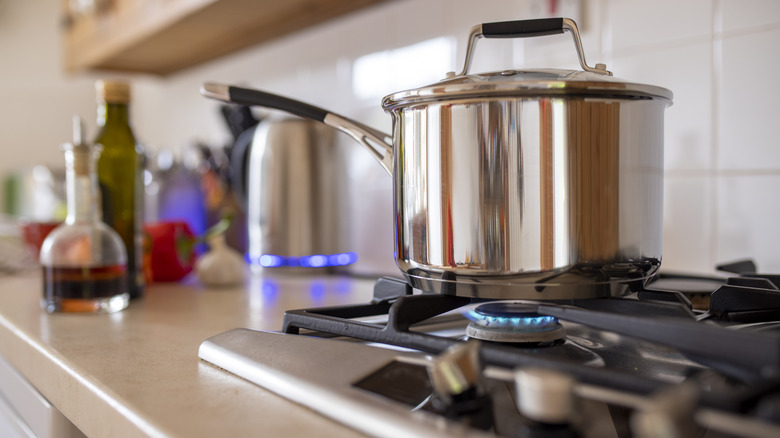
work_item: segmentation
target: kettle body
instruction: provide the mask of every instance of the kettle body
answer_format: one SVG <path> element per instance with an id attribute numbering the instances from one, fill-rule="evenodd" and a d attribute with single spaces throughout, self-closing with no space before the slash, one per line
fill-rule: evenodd
<path id="1" fill-rule="evenodd" d="M 355 263 L 357 256 L 348 250 L 348 224 L 344 213 L 347 209 L 346 182 L 346 145 L 338 141 L 336 130 L 323 124 L 298 118 L 287 118 L 278 120 L 263 120 L 254 130 L 251 143 L 233 159 L 239 197 L 243 197 L 247 220 L 248 248 L 246 258 L 254 273 L 266 268 L 318 269 L 344 266 Z"/>

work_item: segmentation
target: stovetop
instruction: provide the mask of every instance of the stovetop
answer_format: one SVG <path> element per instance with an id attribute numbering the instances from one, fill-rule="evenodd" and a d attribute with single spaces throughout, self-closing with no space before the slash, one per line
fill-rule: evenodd
<path id="1" fill-rule="evenodd" d="M 662 274 L 657 281 L 625 297 L 551 302 L 488 302 L 453 296 L 418 293 L 399 280 L 386 278 L 377 281 L 372 302 L 367 304 L 287 311 L 281 333 L 237 329 L 212 337 L 200 346 L 200 358 L 367 434 L 386 436 L 540 436 L 780 436 L 780 276 L 756 274 L 750 262 L 719 267 L 741 273 L 727 278 L 698 277 Z M 492 337 L 493 324 L 508 322 L 515 327 L 532 324 L 532 331 L 544 331 L 551 322 L 562 335 L 560 339 L 532 336 L 532 342 L 496 342 Z M 485 318 L 480 309 L 503 309 L 519 305 L 537 315 L 519 319 L 503 312 Z M 465 334 L 479 330 L 487 327 L 490 341 L 469 339 Z"/>

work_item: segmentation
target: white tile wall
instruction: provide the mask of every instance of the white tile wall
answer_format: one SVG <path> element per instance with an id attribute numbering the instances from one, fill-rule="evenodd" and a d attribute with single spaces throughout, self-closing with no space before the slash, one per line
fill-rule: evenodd
<path id="1" fill-rule="evenodd" d="M 713 252 L 717 261 L 725 261 L 753 257 L 758 263 L 759 268 L 765 271 L 780 272 L 780 258 L 777 251 L 780 246 L 780 235 L 777 231 L 778 222 L 778 204 L 780 189 L 780 174 L 773 172 L 765 174 L 761 173 L 719 177 L 717 181 L 718 198 L 715 213 L 717 217 L 717 246 Z"/>
<path id="2" fill-rule="evenodd" d="M 722 15 L 722 30 L 727 33 L 737 31 L 745 31 L 754 30 L 765 26 L 776 27 L 780 22 L 780 3 L 775 0 L 721 0 L 715 5 L 719 8 Z"/>
<path id="3" fill-rule="evenodd" d="M 774 79 L 780 70 L 780 56 L 776 56 L 780 39 L 780 24 L 776 29 L 759 31 L 722 38 L 722 53 L 721 82 L 717 91 L 718 103 L 717 131 L 718 135 L 717 165 L 718 169 L 737 169 L 747 171 L 758 170 L 771 170 L 780 168 L 780 113 L 777 98 L 780 94 L 780 82 Z"/>
<path id="4" fill-rule="evenodd" d="M 94 105 L 85 95 L 94 92 L 93 80 L 88 77 L 74 78 L 64 77 L 61 71 L 60 43 L 58 36 L 59 2 L 0 2 L 0 150 L 4 156 L 0 163 L 0 173 L 35 164 L 49 164 L 60 163 L 63 159 L 58 146 L 71 138 L 71 118 L 75 113 L 91 119 L 95 117 Z"/>
<path id="5" fill-rule="evenodd" d="M 712 193 L 713 189 L 710 178 L 697 176 L 674 176 L 665 178 L 664 193 L 664 235 L 662 268 L 683 272 L 708 272 L 717 262 L 717 257 L 712 252 L 715 248 L 711 246 L 710 237 L 713 233 L 711 215 L 713 199 Z"/>
<path id="6" fill-rule="evenodd" d="M 780 240 L 775 218 L 780 216 L 780 104 L 780 83 L 775 77 L 780 68 L 777 48 L 780 43 L 780 2 L 773 0 L 580 0 L 582 39 L 589 63 L 606 62 L 618 77 L 669 87 L 675 94 L 675 104 L 666 111 L 666 161 L 664 268 L 708 273 L 715 263 L 741 257 L 753 257 L 761 270 L 780 270 Z M 352 93 L 351 63 L 365 54 L 395 49 L 439 36 L 452 37 L 457 46 L 449 70 L 461 69 L 468 28 L 479 22 L 527 18 L 543 13 L 549 0 L 395 0 L 165 78 L 135 77 L 134 125 L 148 147 L 180 147 L 195 138 L 220 144 L 229 137 L 218 115 L 218 105 L 198 96 L 200 82 L 213 80 L 250 85 L 308 100 L 388 131 L 391 123 L 376 101 L 363 101 Z M 56 98 L 80 109 L 93 106 L 91 92 L 84 85 L 90 77 L 45 79 L 51 85 L 35 92 L 35 85 L 43 71 L 51 71 L 60 46 L 48 20 L 45 24 L 34 20 L 41 2 L 5 2 L 28 26 L 12 21 L 0 26 L 0 54 L 16 63 L 3 65 L 3 74 L 15 81 L 13 86 L 0 84 L 4 151 L 23 143 L 30 148 L 8 160 L 27 162 L 40 158 L 42 150 L 68 137 L 70 105 L 59 103 L 44 116 L 48 124 L 64 120 L 56 132 L 35 132 L 28 118 L 35 116 L 35 104 L 21 104 L 23 115 L 5 98 L 40 100 Z M 473 70 L 491 70 L 512 67 L 578 67 L 569 35 L 521 41 L 481 41 Z M 389 180 L 384 177 L 371 178 L 371 166 L 365 162 L 357 166 L 365 182 L 354 195 L 360 206 L 387 195 Z M 376 231 L 361 230 L 359 236 L 388 235 L 391 221 L 381 209 L 362 209 L 376 214 L 367 223 L 378 223 Z M 25 52 L 8 43 L 30 33 L 38 36 Z M 45 16 L 55 18 L 59 2 L 49 0 Z M 48 32 L 35 32 L 35 26 L 48 26 Z M 39 47 L 42 37 L 49 46 Z M 30 57 L 26 68 L 22 56 Z"/>
<path id="7" fill-rule="evenodd" d="M 709 40 L 712 32 L 712 0 L 656 0 L 652 1 L 638 0 L 608 0 L 606 7 L 607 25 L 611 27 L 611 45 L 614 51 L 620 53 L 644 51 L 692 41 Z"/>

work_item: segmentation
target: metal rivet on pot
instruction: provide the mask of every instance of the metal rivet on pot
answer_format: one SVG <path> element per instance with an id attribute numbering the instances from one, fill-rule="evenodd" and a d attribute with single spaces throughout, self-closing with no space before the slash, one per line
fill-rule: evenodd
<path id="1" fill-rule="evenodd" d="M 516 70 L 508 70 L 500 72 L 500 75 L 505 76 L 512 76 L 518 74 L 518 71 Z"/>

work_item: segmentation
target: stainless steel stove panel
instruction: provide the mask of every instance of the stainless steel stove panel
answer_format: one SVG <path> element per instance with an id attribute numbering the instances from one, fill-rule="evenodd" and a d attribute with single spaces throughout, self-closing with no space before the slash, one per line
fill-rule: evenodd
<path id="1" fill-rule="evenodd" d="M 369 374 L 390 361 L 424 362 L 424 355 L 390 350 L 352 343 L 332 340 L 245 329 L 235 329 L 204 340 L 199 349 L 199 357 L 204 360 L 337 421 L 370 435 L 396 438 L 402 436 L 456 437 L 481 437 L 490 435 L 441 418 L 423 411 L 412 412 L 398 404 L 352 386 L 356 379 Z"/>

